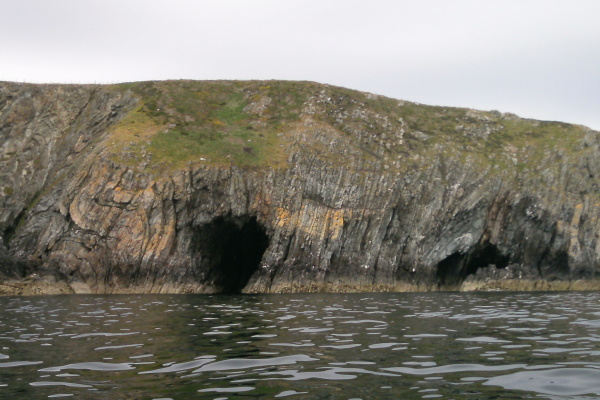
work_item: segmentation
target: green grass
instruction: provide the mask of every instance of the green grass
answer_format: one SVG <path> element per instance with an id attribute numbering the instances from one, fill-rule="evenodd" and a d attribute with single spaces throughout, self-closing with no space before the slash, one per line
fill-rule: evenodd
<path id="1" fill-rule="evenodd" d="M 133 166 L 142 163 L 144 154 L 152 158 L 146 169 L 154 170 L 168 170 L 181 167 L 190 163 L 215 164 L 233 164 L 245 167 L 262 166 L 280 167 L 284 162 L 285 156 L 282 151 L 274 123 L 260 124 L 261 117 L 244 111 L 255 92 L 260 96 L 261 92 L 258 83 L 232 82 L 204 82 L 181 81 L 177 82 L 152 82 L 120 85 L 119 89 L 131 90 L 141 99 L 139 108 L 133 111 L 115 128 L 111 139 L 115 144 L 112 148 L 113 160 Z"/>
<path id="2" fill-rule="evenodd" d="M 142 165 L 145 158 L 149 160 L 144 169 L 165 171 L 191 164 L 279 168 L 285 166 L 291 144 L 303 137 L 303 151 L 312 151 L 321 159 L 334 166 L 349 164 L 348 153 L 370 162 L 388 164 L 396 161 L 397 170 L 425 168 L 441 156 L 471 164 L 491 174 L 512 171 L 535 174 L 551 153 L 561 151 L 574 158 L 585 153 L 580 144 L 585 132 L 584 128 L 563 123 L 530 121 L 494 112 L 484 112 L 458 108 L 427 106 L 310 82 L 262 81 L 167 81 L 115 85 L 111 90 L 132 91 L 140 100 L 140 105 L 129 113 L 115 128 L 109 142 L 113 160 L 133 166 Z M 319 113 L 309 116 L 342 138 L 343 147 L 334 151 L 328 150 L 328 140 L 309 140 L 315 132 L 304 126 L 303 112 L 305 105 L 318 99 Z"/>
<path id="3" fill-rule="evenodd" d="M 248 115 L 243 111 L 247 104 L 240 93 L 233 93 L 221 107 L 216 109 L 213 114 L 217 119 L 225 124 L 229 125 L 233 125 L 244 121 L 248 119 Z"/>

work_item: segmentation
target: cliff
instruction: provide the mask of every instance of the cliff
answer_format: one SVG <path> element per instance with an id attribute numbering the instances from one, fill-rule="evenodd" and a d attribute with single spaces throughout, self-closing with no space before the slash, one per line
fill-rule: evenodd
<path id="1" fill-rule="evenodd" d="M 109 85 L 39 85 L 0 83 L 0 292 L 9 293 L 250 292 L 391 290 L 562 289 L 600 289 L 595 272 L 600 269 L 599 217 L 600 213 L 600 134 L 582 126 L 522 119 L 510 114 L 427 106 L 315 83 L 267 81 L 235 82 L 172 81 Z"/>

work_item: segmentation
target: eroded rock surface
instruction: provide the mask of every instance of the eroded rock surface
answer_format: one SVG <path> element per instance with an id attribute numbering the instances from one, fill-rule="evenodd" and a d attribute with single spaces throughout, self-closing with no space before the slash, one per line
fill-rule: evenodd
<path id="1" fill-rule="evenodd" d="M 599 289 L 596 280 L 600 253 L 599 134 L 585 127 L 520 119 L 511 114 L 426 106 L 314 83 L 275 82 L 198 82 L 178 81 L 101 86 L 0 84 L 0 275 L 4 280 L 0 292 L 15 294 L 58 292 L 126 293 L 131 292 L 181 293 L 314 291 L 532 289 Z"/>

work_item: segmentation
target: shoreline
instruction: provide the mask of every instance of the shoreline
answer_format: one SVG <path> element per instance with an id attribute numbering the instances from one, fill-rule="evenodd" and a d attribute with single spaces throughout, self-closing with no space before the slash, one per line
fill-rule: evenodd
<path id="1" fill-rule="evenodd" d="M 274 285 L 263 291 L 250 290 L 235 294 L 243 294 L 338 293 L 416 293 L 439 292 L 484 292 L 497 291 L 510 292 L 575 291 L 600 291 L 600 280 L 549 281 L 545 280 L 521 280 L 509 279 L 494 281 L 467 281 L 458 286 L 448 287 L 440 287 L 436 285 L 410 284 L 399 282 L 392 285 L 372 285 L 347 283 L 298 285 L 294 284 L 284 285 L 280 284 Z M 21 280 L 15 279 L 0 281 L 0 296 L 30 296 L 53 295 L 84 294 L 223 294 L 199 284 L 167 284 L 159 286 L 103 287 L 92 290 L 87 284 L 76 282 L 69 284 L 67 282 L 41 278 L 37 279 L 26 278 Z"/>

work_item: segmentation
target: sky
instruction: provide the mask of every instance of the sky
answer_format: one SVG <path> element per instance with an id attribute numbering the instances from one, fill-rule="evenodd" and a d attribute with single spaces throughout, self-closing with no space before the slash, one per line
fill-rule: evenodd
<path id="1" fill-rule="evenodd" d="M 600 131 L 600 0 L 213 0 L 0 0 L 0 80 L 41 83 L 111 83 L 150 80 L 183 79 L 277 79 L 316 81 L 426 104 L 512 112 L 522 117 L 578 123 Z"/>

